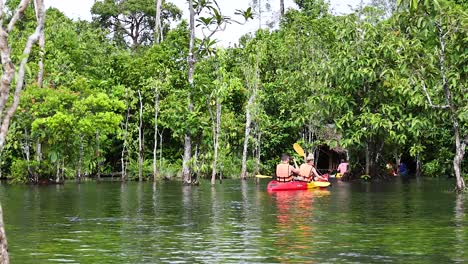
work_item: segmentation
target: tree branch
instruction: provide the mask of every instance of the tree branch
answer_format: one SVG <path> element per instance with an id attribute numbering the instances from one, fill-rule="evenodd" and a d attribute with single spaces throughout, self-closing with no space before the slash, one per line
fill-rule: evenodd
<path id="1" fill-rule="evenodd" d="M 430 107 L 434 108 L 447 109 L 450 107 L 447 103 L 447 105 L 435 105 L 433 104 L 429 94 L 427 88 L 423 79 L 421 75 L 418 72 L 418 74 L 421 79 L 422 86 L 426 96 L 428 102 Z"/>
<path id="2" fill-rule="evenodd" d="M 27 7 L 30 1 L 31 0 L 22 0 L 18 6 L 15 12 L 8 25 L 7 29 L 7 33 L 11 32 L 16 23 L 23 14 Z"/>
<path id="3" fill-rule="evenodd" d="M 4 4 L 3 0 L 0 0 L 0 25 L 3 25 L 3 21 L 4 9 Z"/>
<path id="4" fill-rule="evenodd" d="M 36 9 L 38 13 L 37 18 L 37 25 L 33 34 L 29 36 L 24 49 L 22 58 L 16 76 L 16 88 L 11 106 L 7 109 L 5 117 L 1 118 L 0 137 L 0 149 L 3 147 L 11 119 L 16 111 L 19 104 L 20 94 L 24 85 L 24 77 L 29 56 L 33 46 L 38 40 L 43 29 L 45 21 L 45 13 L 44 0 L 35 0 L 35 4 L 37 5 Z M 12 76 L 5 77 L 5 75 L 12 74 L 7 67 L 7 71 L 3 73 L 2 84 L 2 104 L 9 96 L 9 87 L 11 83 Z M 4 61 L 4 55 L 10 55 L 7 38 L 0 41 L 7 43 L 2 43 L 1 47 L 2 55 L 2 64 L 6 63 L 14 66 L 8 56 L 7 61 Z M 6 33 L 2 27 L 0 33 L 1 37 L 3 38 Z M 4 83 L 6 77 L 10 79 L 10 83 Z M 8 94 L 4 94 L 5 85 L 7 88 Z M 9 26 L 16 24 L 10 22 Z M 8 49 L 8 53 L 5 53 L 5 49 Z M 26 0 L 21 3 L 27 2 Z M 3 113 L 3 108 L 1 113 Z M 13 73 L 14 75 L 14 68 Z"/>

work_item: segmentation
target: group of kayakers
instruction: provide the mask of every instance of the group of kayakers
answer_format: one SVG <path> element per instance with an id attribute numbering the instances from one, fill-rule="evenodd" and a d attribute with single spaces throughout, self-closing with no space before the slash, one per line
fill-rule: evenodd
<path id="1" fill-rule="evenodd" d="M 290 164 L 290 156 L 286 154 L 282 154 L 281 159 L 281 163 L 277 165 L 276 170 L 276 180 L 279 182 L 301 181 L 307 182 L 316 181 L 328 181 L 328 177 L 319 175 L 314 165 L 314 156 L 310 153 L 306 158 L 306 162 L 298 168 L 296 163 L 294 160 L 296 168 Z"/>

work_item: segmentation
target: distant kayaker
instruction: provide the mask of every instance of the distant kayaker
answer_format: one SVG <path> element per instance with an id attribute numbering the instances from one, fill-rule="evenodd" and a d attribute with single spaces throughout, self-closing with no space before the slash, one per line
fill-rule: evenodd
<path id="1" fill-rule="evenodd" d="M 337 172 L 338 172 L 336 177 L 339 178 L 343 177 L 348 173 L 348 169 L 349 163 L 347 162 L 343 159 L 341 159 L 341 161 L 339 165 L 338 164 Z"/>
<path id="2" fill-rule="evenodd" d="M 276 178 L 278 182 L 289 182 L 293 180 L 294 176 L 294 174 L 299 174 L 299 169 L 294 167 L 288 163 L 290 162 L 290 156 L 286 154 L 282 154 L 281 161 L 281 163 L 277 165 L 276 170 Z"/>
<path id="3" fill-rule="evenodd" d="M 393 166 L 391 162 L 388 162 L 386 166 L 387 171 L 389 176 L 397 176 L 397 173 L 395 171 Z"/>
<path id="4" fill-rule="evenodd" d="M 403 162 L 401 162 L 398 169 L 398 173 L 399 175 L 404 177 L 408 176 L 408 170 L 406 164 Z"/>
<path id="5" fill-rule="evenodd" d="M 312 153 L 308 153 L 310 154 L 306 157 L 306 163 L 302 164 L 300 167 L 300 171 L 297 180 L 302 181 L 310 182 L 311 181 L 322 181 L 327 179 L 321 176 L 320 176 L 314 166 L 314 157 Z"/>

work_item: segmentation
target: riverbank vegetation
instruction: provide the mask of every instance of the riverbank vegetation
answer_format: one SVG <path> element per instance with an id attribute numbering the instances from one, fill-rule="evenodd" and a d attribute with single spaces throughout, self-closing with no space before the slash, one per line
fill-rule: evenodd
<path id="1" fill-rule="evenodd" d="M 190 183 L 207 178 L 239 177 L 244 178 L 258 173 L 271 174 L 281 152 L 293 153 L 292 144 L 299 141 L 310 153 L 324 145 L 346 149 L 355 174 L 376 178 L 385 173 L 385 163 L 407 157 L 417 164 L 415 172 L 434 177 L 456 176 L 459 190 L 464 188 L 463 177 L 467 176 L 465 151 L 468 140 L 468 102 L 466 82 L 468 68 L 467 5 L 464 1 L 404 1 L 398 4 L 390 0 L 375 1 L 346 15 L 332 14 L 327 3 L 320 0 L 296 0 L 299 10 L 288 9 L 279 19 L 279 28 L 260 28 L 257 32 L 243 36 L 235 46 L 224 48 L 217 47 L 214 40 L 219 29 L 229 33 L 229 24 L 255 18 L 254 9 L 238 10 L 239 19 L 224 17 L 214 1 L 194 1 L 193 22 L 180 20 L 182 11 L 167 1 L 158 4 L 162 9 L 157 13 L 157 0 L 96 1 L 92 9 L 94 21 L 74 21 L 52 7 L 46 13 L 44 54 L 39 46 L 34 47 L 27 65 L 25 86 L 18 109 L 11 123 L 0 160 L 2 176 L 16 182 L 59 181 L 111 175 L 126 180 L 137 180 L 171 178 Z M 25 18 L 9 35 L 12 47 L 24 45 L 27 35 L 36 29 L 34 5 L 25 10 Z M 206 29 L 207 37 L 200 39 L 191 38 L 195 26 Z M 12 61 L 22 60 L 21 49 L 12 49 Z M 39 58 L 43 58 L 43 79 L 39 75 Z"/>

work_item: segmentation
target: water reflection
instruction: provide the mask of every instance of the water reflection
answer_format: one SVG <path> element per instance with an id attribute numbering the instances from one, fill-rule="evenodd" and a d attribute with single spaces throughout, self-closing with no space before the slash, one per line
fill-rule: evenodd
<path id="1" fill-rule="evenodd" d="M 279 249 L 278 258 L 281 262 L 287 262 L 291 257 L 291 252 L 295 252 L 293 258 L 297 258 L 304 262 L 311 261 L 311 257 L 315 254 L 320 247 L 318 243 L 321 236 L 318 231 L 323 226 L 328 224 L 324 222 L 321 222 L 319 217 L 315 216 L 315 202 L 322 197 L 330 195 L 330 191 L 324 190 L 320 191 L 304 190 L 298 191 L 285 191 L 275 192 L 271 194 L 276 206 L 276 223 L 275 228 L 276 238 L 274 242 L 275 248 Z"/>
<path id="2" fill-rule="evenodd" d="M 165 183 L 99 183 L 68 184 L 61 186 L 10 186 L 0 185 L 0 198 L 4 207 L 7 232 L 12 263 L 43 263 L 71 261 L 77 263 L 254 263 L 376 263 L 386 262 L 407 263 L 428 263 L 467 262 L 466 196 L 457 196 L 447 191 L 452 184 L 446 181 L 422 180 L 402 184 L 400 180 L 386 183 L 336 183 L 327 191 L 300 191 L 267 193 L 265 181 L 256 186 L 253 181 L 226 181 L 213 187 L 208 183 L 195 187 L 172 182 Z"/>
<path id="3" fill-rule="evenodd" d="M 465 241 L 465 237 L 467 234 L 465 231 L 465 222 L 466 224 L 465 217 L 466 213 L 465 212 L 464 202 L 465 198 L 467 198 L 465 194 L 457 194 L 456 199 L 454 211 L 455 215 L 454 219 L 456 228 L 455 229 L 455 234 L 457 254 L 456 255 L 454 261 L 461 262 L 466 261 L 465 256 L 466 245 Z"/>

